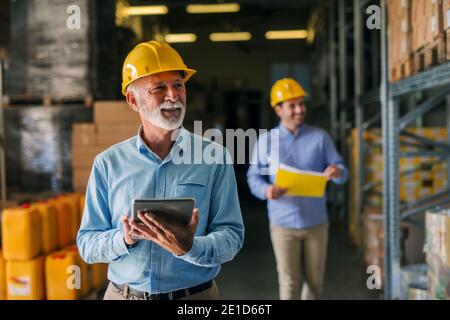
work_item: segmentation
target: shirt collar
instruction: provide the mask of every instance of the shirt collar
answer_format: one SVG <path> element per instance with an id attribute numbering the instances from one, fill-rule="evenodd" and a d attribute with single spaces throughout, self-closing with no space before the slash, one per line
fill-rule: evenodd
<path id="1" fill-rule="evenodd" d="M 174 146 L 176 145 L 182 149 L 183 150 L 185 150 L 189 132 L 183 127 L 181 127 L 180 126 L 178 135 L 176 140 Z M 145 143 L 141 135 L 143 130 L 143 126 L 141 125 L 138 130 L 136 138 L 136 146 L 139 151 L 140 151 L 144 149 L 149 149 L 149 148 Z"/>
<path id="2" fill-rule="evenodd" d="M 303 123 L 297 130 L 293 135 L 280 121 L 278 128 L 279 127 L 281 135 L 286 136 L 292 136 L 296 138 L 305 130 L 306 124 Z"/>

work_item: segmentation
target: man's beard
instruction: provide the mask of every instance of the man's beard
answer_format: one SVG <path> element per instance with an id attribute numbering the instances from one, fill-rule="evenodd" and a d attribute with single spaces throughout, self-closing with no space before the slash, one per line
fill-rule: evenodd
<path id="1" fill-rule="evenodd" d="M 144 99 L 141 99 L 139 106 L 139 111 L 143 118 L 151 123 L 156 126 L 166 130 L 174 130 L 178 128 L 182 125 L 185 115 L 185 106 L 179 101 L 174 103 L 167 101 L 162 103 L 156 107 L 152 109 L 149 107 Z M 173 117 L 168 118 L 162 114 L 162 110 L 172 110 L 177 108 L 180 112 L 178 117 L 173 116 Z"/>

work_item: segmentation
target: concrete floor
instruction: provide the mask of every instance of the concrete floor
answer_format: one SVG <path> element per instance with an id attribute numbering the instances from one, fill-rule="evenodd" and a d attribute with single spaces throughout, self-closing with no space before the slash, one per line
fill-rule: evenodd
<path id="1" fill-rule="evenodd" d="M 265 203 L 249 197 L 248 199 L 241 197 L 241 207 L 246 228 L 246 235 L 244 247 L 234 260 L 223 265 L 217 281 L 222 299 L 238 299 L 259 300 L 278 299 L 278 285 L 275 261 L 270 240 L 268 222 Z M 382 295 L 381 291 L 367 289 L 366 284 L 367 277 L 362 266 L 360 255 L 350 245 L 343 233 L 338 231 L 335 224 L 331 223 L 326 272 L 323 299 L 332 300 L 336 299 L 355 300 L 368 300 L 379 299 Z"/>

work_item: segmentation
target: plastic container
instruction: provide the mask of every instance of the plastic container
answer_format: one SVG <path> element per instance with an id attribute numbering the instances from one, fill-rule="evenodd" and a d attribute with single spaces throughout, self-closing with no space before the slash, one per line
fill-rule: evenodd
<path id="1" fill-rule="evenodd" d="M 6 261 L 6 273 L 7 295 L 7 300 L 42 300 L 45 298 L 44 273 L 44 257 L 42 256 L 35 259 L 27 261 Z"/>
<path id="2" fill-rule="evenodd" d="M 6 262 L 3 257 L 2 252 L 0 249 L 0 300 L 5 300 L 6 298 Z"/>
<path id="3" fill-rule="evenodd" d="M 80 225 L 81 223 L 81 222 L 84 210 L 85 204 L 85 197 L 86 196 L 82 195 L 79 200 L 79 209 L 80 209 L 79 213 Z"/>
<path id="4" fill-rule="evenodd" d="M 40 202 L 32 204 L 39 212 L 41 217 L 42 229 L 42 249 L 44 254 L 47 254 L 57 249 L 58 248 L 57 219 L 57 214 L 56 210 L 54 206 L 48 202 Z"/>
<path id="5" fill-rule="evenodd" d="M 78 270 L 72 266 L 79 266 L 79 258 L 76 252 L 70 251 L 58 251 L 47 256 L 45 263 L 45 272 L 46 296 L 48 300 L 77 300 L 81 295 L 81 279 L 76 278 L 81 275 L 81 268 Z"/>
<path id="6" fill-rule="evenodd" d="M 57 231 L 58 247 L 62 248 L 68 245 L 72 242 L 71 225 L 70 226 L 71 216 L 71 212 L 69 204 L 64 200 L 60 198 L 53 198 L 48 202 L 56 208 L 57 224 Z"/>
<path id="7" fill-rule="evenodd" d="M 98 264 L 89 264 L 88 266 L 90 274 L 90 281 L 92 288 L 99 288 L 104 285 L 107 280 L 108 264 L 100 263 L 96 263 Z"/>
<path id="8" fill-rule="evenodd" d="M 81 276 L 81 286 L 80 295 L 82 296 L 86 296 L 90 291 L 91 287 L 90 283 L 88 266 L 81 257 L 79 253 L 78 249 L 76 245 L 71 245 L 73 246 L 65 247 L 64 251 L 75 254 L 77 258 L 77 264 L 80 268 Z"/>
<path id="9" fill-rule="evenodd" d="M 67 194 L 59 197 L 60 200 L 66 202 L 70 211 L 70 216 L 69 214 L 70 220 L 70 242 L 73 243 L 77 240 L 76 239 L 77 233 L 80 226 L 79 221 L 79 198 L 73 194 Z"/>
<path id="10" fill-rule="evenodd" d="M 42 236 L 41 217 L 39 212 L 35 208 L 31 208 L 29 205 L 25 205 L 21 207 L 4 209 L 2 217 L 2 237 L 3 253 L 4 259 L 8 260 L 23 261 L 30 260 L 38 256 L 42 251 Z"/>

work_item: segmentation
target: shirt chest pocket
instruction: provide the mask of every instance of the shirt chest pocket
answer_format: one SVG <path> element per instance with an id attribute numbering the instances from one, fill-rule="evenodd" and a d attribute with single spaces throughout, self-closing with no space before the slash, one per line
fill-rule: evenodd
<path id="1" fill-rule="evenodd" d="M 179 198 L 194 198 L 196 202 L 196 206 L 200 206 L 200 203 L 204 203 L 208 196 L 207 192 L 208 190 L 206 183 L 200 180 L 186 179 L 178 182 L 177 186 L 176 195 Z"/>

